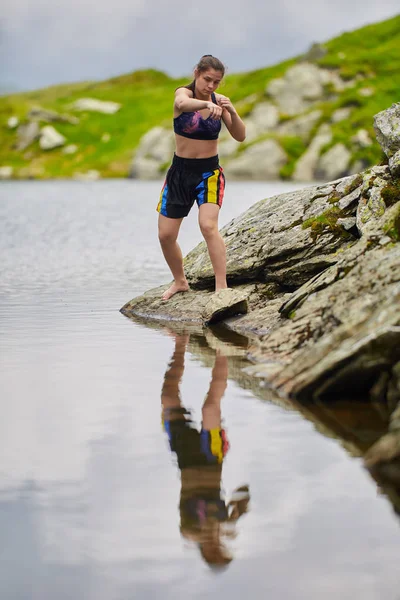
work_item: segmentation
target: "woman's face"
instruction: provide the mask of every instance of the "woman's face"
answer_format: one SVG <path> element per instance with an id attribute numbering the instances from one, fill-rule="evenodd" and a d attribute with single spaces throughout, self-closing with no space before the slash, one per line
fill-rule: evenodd
<path id="1" fill-rule="evenodd" d="M 209 97 L 218 87 L 221 82 L 224 74 L 220 71 L 211 68 L 206 71 L 200 72 L 195 71 L 196 88 L 196 92 L 201 95 L 205 97 Z"/>

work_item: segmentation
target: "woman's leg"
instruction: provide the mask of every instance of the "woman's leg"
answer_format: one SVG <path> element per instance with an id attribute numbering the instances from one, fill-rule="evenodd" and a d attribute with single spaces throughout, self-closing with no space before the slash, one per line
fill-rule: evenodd
<path id="1" fill-rule="evenodd" d="M 183 218 L 177 219 L 169 218 L 159 214 L 158 227 L 158 234 L 163 254 L 172 274 L 174 281 L 170 288 L 164 292 L 162 299 L 167 300 L 173 296 L 176 292 L 184 292 L 188 290 L 189 286 L 184 273 L 182 252 L 177 242 L 177 238 Z"/>
<path id="2" fill-rule="evenodd" d="M 224 241 L 218 230 L 218 218 L 220 209 L 217 204 L 205 203 L 199 206 L 199 223 L 201 231 L 207 245 L 210 258 L 213 268 L 215 276 L 215 291 L 227 288 L 226 273 L 226 250 Z"/>

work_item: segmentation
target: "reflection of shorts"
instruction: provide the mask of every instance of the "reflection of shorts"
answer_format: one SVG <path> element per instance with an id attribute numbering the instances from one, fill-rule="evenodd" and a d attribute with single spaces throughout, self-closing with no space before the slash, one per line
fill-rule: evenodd
<path id="1" fill-rule="evenodd" d="M 221 464 L 229 448 L 229 444 L 225 430 L 221 428 L 217 428 L 210 430 L 201 429 L 200 432 L 192 426 L 190 420 L 182 419 L 176 419 L 178 420 L 164 421 L 164 427 L 168 435 L 171 450 L 177 454 L 179 469 L 194 467 L 216 465 Z"/>
<path id="2" fill-rule="evenodd" d="M 187 216 L 195 200 L 199 207 L 205 203 L 215 204 L 221 207 L 224 195 L 225 181 L 223 170 L 219 165 L 218 155 L 203 159 L 186 159 L 174 155 L 172 164 L 167 173 L 165 182 L 160 195 L 157 211 L 164 216 L 171 218 L 181 218 Z"/>

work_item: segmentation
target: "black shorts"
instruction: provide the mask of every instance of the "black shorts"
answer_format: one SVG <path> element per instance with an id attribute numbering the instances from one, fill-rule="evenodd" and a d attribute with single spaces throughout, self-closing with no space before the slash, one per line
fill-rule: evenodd
<path id="1" fill-rule="evenodd" d="M 200 432 L 194 427 L 190 419 L 183 418 L 172 420 L 164 419 L 163 424 L 169 440 L 171 451 L 177 454 L 179 468 L 201 467 L 215 465 L 221 465 L 225 456 L 229 449 L 229 442 L 225 430 L 220 427 L 210 430 L 206 430 L 202 428 Z"/>
<path id="2" fill-rule="evenodd" d="M 167 173 L 156 210 L 164 216 L 171 218 L 181 218 L 187 216 L 195 201 L 200 206 L 205 203 L 212 203 L 221 207 L 224 195 L 225 181 L 223 170 L 219 165 L 218 155 L 213 157 L 202 159 L 186 159 L 174 155 L 173 162 Z"/>

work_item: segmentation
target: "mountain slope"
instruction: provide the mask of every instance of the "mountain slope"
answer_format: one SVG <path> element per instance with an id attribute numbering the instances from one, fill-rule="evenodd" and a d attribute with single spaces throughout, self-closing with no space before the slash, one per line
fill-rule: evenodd
<path id="1" fill-rule="evenodd" d="M 69 177 L 95 169 L 104 177 L 127 176 L 134 151 L 144 133 L 156 125 L 171 126 L 173 90 L 189 80 L 175 79 L 155 70 L 136 72 L 100 82 L 85 82 L 61 85 L 31 92 L 0 97 L 0 119 L 1 123 L 0 166 L 11 166 L 15 178 L 35 177 L 40 178 Z M 322 113 L 318 126 L 339 108 L 349 107 L 353 109 L 349 118 L 332 124 L 333 138 L 329 145 L 341 142 L 346 144 L 355 131 L 363 127 L 373 140 L 372 116 L 397 101 L 400 84 L 400 16 L 346 33 L 323 44 L 326 54 L 313 62 L 322 68 L 337 70 L 342 79 L 356 81 L 356 85 L 317 104 Z M 37 140 L 23 150 L 15 150 L 16 130 L 7 127 L 9 117 L 17 117 L 20 123 L 28 121 L 27 114 L 35 106 L 80 118 L 78 124 L 63 122 L 50 123 L 66 138 L 66 144 L 76 146 L 71 154 L 66 154 L 61 147 L 50 150 L 42 150 Z M 245 117 L 257 103 L 265 99 L 266 85 L 282 75 L 302 57 L 297 57 L 274 66 L 246 73 L 228 74 L 220 91 L 230 97 Z M 87 111 L 76 112 L 70 106 L 82 96 L 121 103 L 121 109 L 113 115 Z M 290 177 L 293 169 L 294 162 L 305 149 L 306 144 L 290 136 L 280 141 L 290 159 L 280 175 Z M 375 143 L 370 146 L 358 149 L 356 158 L 366 165 L 380 160 L 380 148 Z M 362 87 L 372 90 L 371 96 L 360 94 Z M 281 112 L 280 117 L 283 122 L 289 117 Z M 48 124 L 42 120 L 40 126 Z"/>

